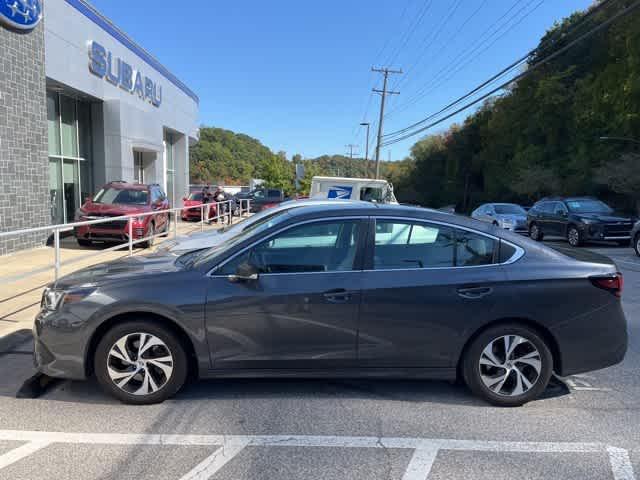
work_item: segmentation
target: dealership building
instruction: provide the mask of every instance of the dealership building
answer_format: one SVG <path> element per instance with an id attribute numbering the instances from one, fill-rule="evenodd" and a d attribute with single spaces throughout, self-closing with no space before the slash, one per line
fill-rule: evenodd
<path id="1" fill-rule="evenodd" d="M 0 232 L 39 226 L 72 222 L 78 207 L 104 183 L 117 180 L 162 184 L 173 205 L 177 205 L 189 187 L 189 149 L 198 139 L 198 96 L 152 55 L 84 0 L 0 0 Z M 0 240 L 0 254 L 43 244 L 43 235 L 32 235 Z"/>

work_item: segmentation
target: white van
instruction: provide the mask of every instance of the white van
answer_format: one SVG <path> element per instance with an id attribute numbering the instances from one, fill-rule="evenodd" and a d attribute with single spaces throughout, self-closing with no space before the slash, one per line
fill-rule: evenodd
<path id="1" fill-rule="evenodd" d="M 393 186 L 385 180 L 354 178 L 313 176 L 310 192 L 310 198 L 315 199 L 334 199 L 374 201 L 380 203 L 398 204 L 393 192 Z"/>

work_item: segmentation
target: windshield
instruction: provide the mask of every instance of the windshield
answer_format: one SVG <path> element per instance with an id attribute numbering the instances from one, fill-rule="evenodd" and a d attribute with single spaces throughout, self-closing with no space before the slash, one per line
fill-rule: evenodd
<path id="1" fill-rule="evenodd" d="M 203 200 L 202 199 L 202 192 L 193 192 L 188 196 L 188 200 L 199 201 Z"/>
<path id="2" fill-rule="evenodd" d="M 284 210 L 268 218 L 264 218 L 259 222 L 250 226 L 236 233 L 221 244 L 205 250 L 192 257 L 191 261 L 185 262 L 196 267 L 210 262 L 216 257 L 226 250 L 230 249 L 252 236 L 267 230 L 284 221 L 288 216 L 288 210 Z"/>
<path id="3" fill-rule="evenodd" d="M 122 189 L 109 187 L 100 190 L 93 199 L 93 203 L 106 204 L 116 204 L 139 205 L 144 205 L 148 204 L 149 192 L 146 190 Z"/>
<path id="4" fill-rule="evenodd" d="M 518 205 L 514 204 L 500 204 L 498 205 L 494 205 L 494 209 L 497 214 L 509 214 L 526 215 L 526 211 Z"/>
<path id="5" fill-rule="evenodd" d="M 605 213 L 603 214 L 611 213 L 613 210 L 607 205 L 603 202 L 598 200 L 588 199 L 584 199 L 580 200 L 571 200 L 566 202 L 567 205 L 570 211 L 576 213 Z"/>

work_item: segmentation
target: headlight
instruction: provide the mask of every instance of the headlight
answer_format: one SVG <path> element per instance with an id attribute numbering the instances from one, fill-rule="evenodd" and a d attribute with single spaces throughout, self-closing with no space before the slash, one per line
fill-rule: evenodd
<path id="1" fill-rule="evenodd" d="M 588 225 L 599 223 L 598 220 L 586 218 L 581 218 L 580 221 L 585 224 Z"/>
<path id="2" fill-rule="evenodd" d="M 74 303 L 82 300 L 92 294 L 97 289 L 94 287 L 80 287 L 64 291 L 65 290 L 58 290 L 47 288 L 43 293 L 41 304 L 41 309 L 52 312 L 58 310 L 62 305 Z"/>

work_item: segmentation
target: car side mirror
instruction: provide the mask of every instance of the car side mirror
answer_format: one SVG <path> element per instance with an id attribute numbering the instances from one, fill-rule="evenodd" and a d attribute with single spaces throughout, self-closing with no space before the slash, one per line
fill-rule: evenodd
<path id="1" fill-rule="evenodd" d="M 256 267 L 246 262 L 244 262 L 237 266 L 236 273 L 228 276 L 229 281 L 234 282 L 243 282 L 254 281 L 258 280 L 258 271 Z"/>
<path id="2" fill-rule="evenodd" d="M 555 211 L 556 215 L 564 217 L 568 216 L 568 214 L 565 210 L 559 209 Z"/>

